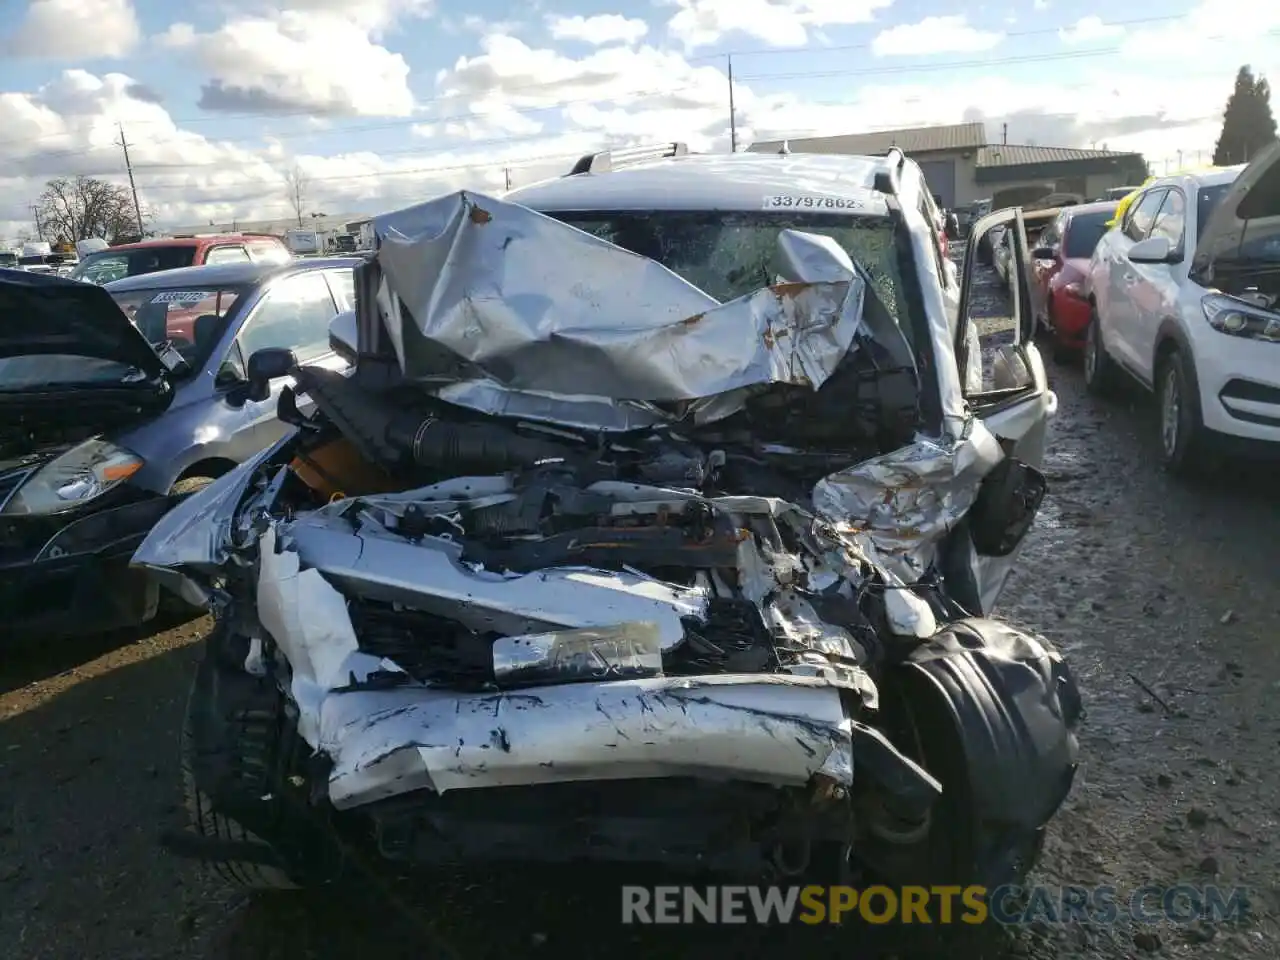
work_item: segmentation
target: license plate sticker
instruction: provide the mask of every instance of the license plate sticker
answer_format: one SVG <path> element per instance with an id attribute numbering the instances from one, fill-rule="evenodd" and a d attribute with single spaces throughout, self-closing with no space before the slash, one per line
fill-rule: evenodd
<path id="1" fill-rule="evenodd" d="M 156 295 L 150 302 L 155 303 L 197 303 L 209 298 L 214 295 L 208 291 L 165 291 Z"/>
<path id="2" fill-rule="evenodd" d="M 855 199 L 802 194 L 803 195 L 778 195 L 764 197 L 763 209 L 782 209 L 827 210 L 833 211 L 859 209 L 864 205 L 860 201 Z"/>

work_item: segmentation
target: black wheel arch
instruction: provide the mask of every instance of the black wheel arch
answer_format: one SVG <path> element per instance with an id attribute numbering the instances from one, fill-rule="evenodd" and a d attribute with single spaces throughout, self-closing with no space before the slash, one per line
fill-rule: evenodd
<path id="1" fill-rule="evenodd" d="M 1174 318 L 1166 317 L 1161 323 L 1158 329 L 1152 367 L 1152 390 L 1158 390 L 1158 377 L 1161 364 L 1171 351 L 1176 350 L 1184 359 L 1183 371 L 1189 380 L 1190 402 L 1194 404 L 1193 410 L 1200 411 L 1200 389 L 1193 351 L 1190 341 L 1182 327 Z"/>
<path id="2" fill-rule="evenodd" d="M 1154 381 L 1154 374 L 1159 368 L 1160 363 L 1170 350 L 1176 349 L 1189 359 L 1193 356 L 1190 342 L 1182 328 L 1175 319 L 1166 317 L 1159 326 L 1156 339 L 1152 367 Z"/>
<path id="3" fill-rule="evenodd" d="M 944 797 L 950 792 L 951 812 L 962 820 L 951 823 L 958 852 L 957 881 L 995 886 L 1022 881 L 1029 864 L 1015 862 L 1034 848 L 1070 791 L 1078 764 L 1078 727 L 1084 715 L 1080 691 L 1065 660 L 1044 641 L 1007 623 L 983 617 L 954 621 L 919 646 L 892 672 L 895 695 L 906 699 L 925 744 L 926 761 L 942 758 L 948 770 L 935 770 L 932 761 L 925 765 L 943 781 Z"/>

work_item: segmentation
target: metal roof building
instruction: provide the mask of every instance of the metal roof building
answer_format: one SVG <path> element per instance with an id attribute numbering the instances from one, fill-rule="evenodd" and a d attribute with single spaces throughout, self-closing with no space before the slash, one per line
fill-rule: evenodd
<path id="1" fill-rule="evenodd" d="M 968 122 L 959 124 L 911 128 L 825 137 L 759 141 L 748 147 L 753 152 L 778 152 L 785 141 L 792 153 L 861 154 L 879 155 L 896 146 L 918 162 L 933 192 L 939 196 L 944 207 L 959 207 L 980 199 L 992 198 L 998 205 L 1027 203 L 1050 193 L 1076 193 L 1084 200 L 1103 195 L 1108 188 L 1141 182 L 1146 176 L 1146 166 L 1139 154 L 1060 147 L 989 143 L 983 122 Z"/>

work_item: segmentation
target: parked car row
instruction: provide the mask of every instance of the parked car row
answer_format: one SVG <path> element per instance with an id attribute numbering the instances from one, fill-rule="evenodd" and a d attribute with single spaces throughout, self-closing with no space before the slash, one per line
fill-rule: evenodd
<path id="1" fill-rule="evenodd" d="M 1122 374 L 1153 393 L 1158 402 L 1161 458 L 1171 471 L 1194 473 L 1225 451 L 1274 455 L 1280 452 L 1280 147 L 1277 141 L 1245 167 L 1162 178 L 1143 186 L 1118 224 L 1100 240 L 1089 267 L 1091 317 L 1085 344 L 1085 377 L 1090 389 L 1105 394 Z"/>
<path id="2" fill-rule="evenodd" d="M 1196 170 L 1150 179 L 1127 196 L 1063 209 L 1034 246 L 1031 272 L 1037 320 L 1050 338 L 1060 360 L 1082 351 L 1085 381 L 1090 390 L 1104 396 L 1126 381 L 1153 394 L 1158 406 L 1159 447 L 1163 464 L 1171 473 L 1190 474 L 1218 465 L 1226 455 L 1280 457 L 1280 144 L 1275 144 L 1244 165 Z"/>

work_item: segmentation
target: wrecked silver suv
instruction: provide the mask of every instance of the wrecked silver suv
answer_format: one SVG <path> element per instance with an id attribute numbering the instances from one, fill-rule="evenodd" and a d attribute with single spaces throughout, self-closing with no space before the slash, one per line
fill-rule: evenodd
<path id="1" fill-rule="evenodd" d="M 502 861 L 632 861 L 745 875 L 852 877 L 854 870 L 896 881 L 1004 883 L 1025 875 L 1075 773 L 1080 698 L 1064 662 L 1040 639 L 986 618 L 1046 489 L 1036 464 L 1054 402 L 1035 348 L 1014 341 L 992 359 L 993 385 L 963 388 L 966 286 L 942 266 L 914 162 L 889 158 L 741 156 L 664 158 L 609 172 L 584 171 L 510 200 L 458 193 L 377 220 L 378 256 L 356 270 L 357 312 L 334 336 L 359 359 L 352 377 L 277 361 L 295 380 L 279 407 L 293 434 L 179 506 L 162 521 L 133 558 L 217 616 L 191 695 L 182 743 L 192 830 L 170 842 L 249 885 L 305 885 L 334 879 L 356 849 L 422 867 Z M 305 391 L 317 412 L 303 418 L 294 398 Z"/>

